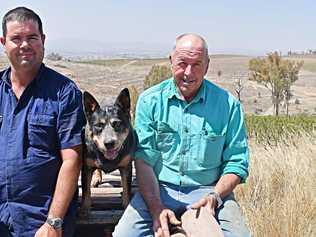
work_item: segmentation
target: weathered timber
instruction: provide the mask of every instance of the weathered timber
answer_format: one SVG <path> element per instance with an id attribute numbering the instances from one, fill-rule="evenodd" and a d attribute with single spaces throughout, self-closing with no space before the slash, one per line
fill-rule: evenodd
<path id="1" fill-rule="evenodd" d="M 96 188 L 91 188 L 91 196 L 92 204 L 90 213 L 85 217 L 77 217 L 75 237 L 111 237 L 111 234 L 124 211 L 122 204 L 122 188 L 120 182 L 120 176 L 116 175 L 104 175 L 102 184 Z M 136 192 L 137 186 L 134 179 L 132 183 L 132 193 Z M 79 180 L 79 207 L 81 202 L 81 183 Z"/>

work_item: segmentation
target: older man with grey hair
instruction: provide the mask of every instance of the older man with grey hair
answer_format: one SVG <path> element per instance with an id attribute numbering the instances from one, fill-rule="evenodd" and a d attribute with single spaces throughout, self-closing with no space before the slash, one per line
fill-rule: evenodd
<path id="1" fill-rule="evenodd" d="M 219 224 L 224 236 L 250 236 L 239 207 L 234 197 L 233 191 L 238 184 L 244 182 L 248 175 L 248 151 L 247 138 L 243 114 L 240 103 L 229 93 L 204 78 L 208 70 L 209 60 L 207 44 L 201 36 L 194 34 L 184 34 L 177 37 L 175 46 L 170 56 L 173 77 L 160 83 L 143 92 L 138 99 L 136 110 L 135 127 L 139 142 L 135 154 L 137 178 L 139 189 L 126 209 L 113 234 L 114 237 L 141 236 L 170 237 L 170 227 L 175 226 L 181 230 L 181 223 L 178 218 L 189 209 L 202 209 L 207 211 L 209 217 L 213 216 Z M 199 236 L 214 236 L 209 233 L 205 233 Z"/>

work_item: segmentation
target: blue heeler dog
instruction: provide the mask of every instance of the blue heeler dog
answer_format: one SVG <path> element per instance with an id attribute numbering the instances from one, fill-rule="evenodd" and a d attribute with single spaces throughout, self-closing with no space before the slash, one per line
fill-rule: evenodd
<path id="1" fill-rule="evenodd" d="M 90 191 L 92 177 L 94 170 L 98 169 L 101 176 L 101 169 L 106 173 L 119 169 L 121 176 L 123 191 L 123 206 L 126 207 L 128 205 L 131 195 L 132 165 L 132 160 L 131 156 L 135 149 L 135 136 L 131 125 L 130 106 L 130 97 L 128 89 L 124 88 L 120 93 L 114 102 L 101 107 L 95 98 L 89 92 L 84 92 L 83 97 L 84 110 L 87 122 L 83 136 L 84 141 L 83 158 L 83 165 L 81 178 L 82 186 L 82 199 L 80 215 L 84 216 L 88 214 L 91 206 L 91 189 Z"/>

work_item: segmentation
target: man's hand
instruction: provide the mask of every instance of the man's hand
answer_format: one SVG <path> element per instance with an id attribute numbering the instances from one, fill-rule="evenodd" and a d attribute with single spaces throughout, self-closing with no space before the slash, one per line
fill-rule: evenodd
<path id="1" fill-rule="evenodd" d="M 190 207 L 193 209 L 197 209 L 201 207 L 206 207 L 209 212 L 214 216 L 215 216 L 215 212 L 217 205 L 217 201 L 214 195 L 208 195 L 204 197 L 197 202 L 191 205 Z"/>
<path id="2" fill-rule="evenodd" d="M 53 227 L 46 223 L 44 223 L 38 230 L 35 235 L 34 237 L 62 237 L 62 229 L 57 229 L 59 230 L 54 229 Z"/>
<path id="3" fill-rule="evenodd" d="M 153 217 L 153 226 L 154 236 L 157 237 L 170 237 L 169 226 L 169 224 L 176 225 L 180 225 L 181 223 L 176 217 L 174 213 L 174 212 L 169 209 L 164 209 L 160 212 L 161 213 L 154 216 Z"/>

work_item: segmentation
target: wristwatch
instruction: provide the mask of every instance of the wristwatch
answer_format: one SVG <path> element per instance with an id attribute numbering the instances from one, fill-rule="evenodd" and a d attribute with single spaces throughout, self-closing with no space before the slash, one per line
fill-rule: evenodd
<path id="1" fill-rule="evenodd" d="M 220 196 L 217 192 L 213 191 L 210 193 L 209 194 L 209 195 L 214 196 L 217 201 L 217 208 L 221 207 L 223 203 L 223 202 Z"/>
<path id="2" fill-rule="evenodd" d="M 63 221 L 62 219 L 57 217 L 57 218 L 48 217 L 46 221 L 46 223 L 47 223 L 55 229 L 55 230 L 63 228 L 62 227 Z"/>

